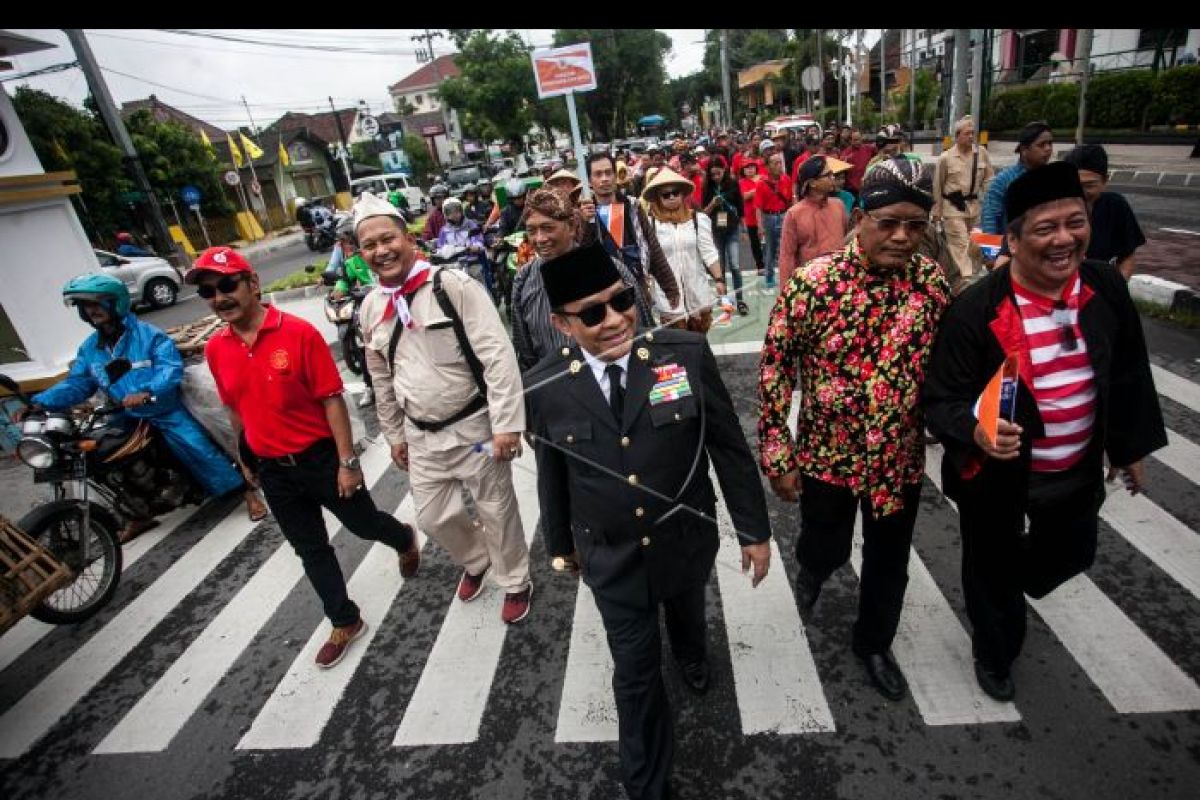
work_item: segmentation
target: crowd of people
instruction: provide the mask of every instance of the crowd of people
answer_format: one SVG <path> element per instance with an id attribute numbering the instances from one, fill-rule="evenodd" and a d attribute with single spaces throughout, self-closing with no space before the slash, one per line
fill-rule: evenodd
<path id="1" fill-rule="evenodd" d="M 967 117 L 955 125 L 953 145 L 931 166 L 909 152 L 902 131 L 885 127 L 870 146 L 848 125 L 816 135 L 724 133 L 631 153 L 592 154 L 585 163 L 589 189 L 571 171 L 554 171 L 532 192 L 515 185 L 502 206 L 488 197 L 446 198 L 431 212 L 424 235 L 439 242 L 476 243 L 480 215 L 525 232 L 534 254 L 512 281 L 509 330 L 488 287 L 461 271 L 431 265 L 395 204 L 366 192 L 358 198 L 343 238 L 375 282 L 359 313 L 380 427 L 396 465 L 408 472 L 418 525 L 461 568 L 456 597 L 470 603 L 485 590 L 485 576 L 503 591 L 502 622 L 517 623 L 532 613 L 532 569 L 512 479 L 513 462 L 529 446 L 535 454 L 542 536 L 554 570 L 582 578 L 595 596 L 613 657 L 621 778 L 631 799 L 669 797 L 674 733 L 661 668 L 660 606 L 680 678 L 696 694 L 709 688 L 705 592 L 719 546 L 714 472 L 754 586 L 769 574 L 771 529 L 762 477 L 781 501 L 796 505 L 796 604 L 809 624 L 824 582 L 849 560 L 856 516 L 862 514 L 862 580 L 851 648 L 880 695 L 899 701 L 908 686 L 890 651 L 903 603 L 929 433 L 945 447 L 943 484 L 960 511 L 964 591 L 980 688 L 997 701 L 1011 700 L 1025 626 L 1025 594 L 1041 597 L 1091 565 L 1107 463 L 1135 493 L 1144 485 L 1141 460 L 1167 441 L 1139 321 L 1125 282 L 1141 234 L 1125 202 L 1104 190 L 1108 167 L 1102 147 L 1084 146 L 1053 163 L 1051 129 L 1035 122 L 1021 131 L 1017 164 L 996 174 Z M 231 423 L 255 458 L 242 471 L 262 491 L 325 609 L 333 631 L 315 659 L 325 669 L 336 664 L 367 626 L 351 598 L 320 516 L 326 507 L 355 534 L 396 548 L 401 575 L 417 576 L 421 560 L 414 529 L 375 509 L 356 458 L 339 373 L 320 335 L 305 321 L 262 302 L 258 274 L 236 250 L 211 247 L 186 275 L 226 325 L 205 352 Z M 756 449 L 748 442 L 706 335 L 724 297 L 743 315 L 751 286 L 774 297 L 759 358 Z M 982 421 L 977 403 L 1003 363 L 1016 359 L 1015 400 L 992 427 Z M 1004 234 L 1002 255 L 987 263 L 972 238 L 979 232 Z M 761 281 L 744 281 L 739 261 L 745 232 Z M 243 486 L 235 472 L 224 491 Z"/>

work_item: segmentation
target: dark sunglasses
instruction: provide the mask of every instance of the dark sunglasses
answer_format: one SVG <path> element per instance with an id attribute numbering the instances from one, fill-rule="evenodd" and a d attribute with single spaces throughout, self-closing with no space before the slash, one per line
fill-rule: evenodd
<path id="1" fill-rule="evenodd" d="M 1073 352 L 1078 349 L 1078 340 L 1073 325 L 1069 319 L 1069 309 L 1064 301 L 1060 300 L 1055 305 L 1052 317 L 1059 326 L 1060 342 L 1063 349 L 1068 352 Z"/>
<path id="2" fill-rule="evenodd" d="M 929 219 L 903 219 L 888 217 L 877 217 L 869 212 L 864 212 L 866 216 L 872 219 L 883 233 L 890 235 L 903 226 L 909 234 L 922 235 L 928 229 Z"/>
<path id="3" fill-rule="evenodd" d="M 684 194 L 683 190 L 675 189 L 669 189 L 667 190 L 661 190 L 659 196 L 663 199 L 668 199 L 681 196 Z"/>
<path id="4" fill-rule="evenodd" d="M 611 307 L 617 313 L 624 313 L 634 306 L 636 302 L 636 290 L 632 287 L 627 287 L 614 295 L 606 302 L 596 303 L 586 307 L 578 312 L 571 312 L 559 309 L 555 312 L 566 316 L 576 316 L 585 327 L 595 327 L 601 324 L 607 316 L 607 308 Z"/>
<path id="5" fill-rule="evenodd" d="M 238 288 L 244 277 L 240 275 L 227 275 L 222 277 L 213 284 L 200 284 L 197 289 L 197 294 L 204 299 L 211 299 L 215 297 L 218 292 L 227 295 L 234 293 Z"/>

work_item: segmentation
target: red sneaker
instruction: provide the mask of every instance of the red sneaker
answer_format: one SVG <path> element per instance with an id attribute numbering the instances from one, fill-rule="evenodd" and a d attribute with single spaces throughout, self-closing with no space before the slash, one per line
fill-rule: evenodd
<path id="1" fill-rule="evenodd" d="M 486 570 L 475 577 L 464 570 L 457 589 L 457 595 L 460 600 L 465 603 L 470 602 L 478 597 L 481 593 L 483 589 L 483 580 Z"/>
<path id="2" fill-rule="evenodd" d="M 532 583 L 525 590 L 506 594 L 502 609 L 502 620 L 508 624 L 514 624 L 524 619 L 529 614 L 532 591 Z"/>
<path id="3" fill-rule="evenodd" d="M 333 667 L 342 660 L 350 645 L 367 630 L 367 623 L 361 617 L 354 625 L 334 627 L 327 642 L 322 646 L 317 655 L 315 661 L 318 667 L 325 669 Z"/>

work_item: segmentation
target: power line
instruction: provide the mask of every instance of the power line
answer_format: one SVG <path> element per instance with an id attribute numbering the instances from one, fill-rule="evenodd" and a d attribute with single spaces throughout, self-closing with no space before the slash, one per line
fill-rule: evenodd
<path id="1" fill-rule="evenodd" d="M 232 106 L 239 105 L 239 101 L 234 101 L 197 93 L 171 86 L 151 81 L 143 77 L 126 73 L 110 68 L 101 66 L 102 71 L 142 82 L 152 86 L 183 94 L 228 104 Z"/>
<path id="2" fill-rule="evenodd" d="M 275 42 L 219 33 L 174 29 L 155 29 L 165 33 L 259 46 L 292 49 L 304 49 L 325 52 L 394 57 L 399 56 L 414 56 L 418 52 L 411 48 L 388 50 L 293 42 Z"/>
<path id="3" fill-rule="evenodd" d="M 196 46 L 192 43 L 184 41 L 171 41 L 155 40 L 114 34 L 103 31 L 94 31 L 89 30 L 88 35 L 178 49 L 185 49 L 194 52 Z M 241 54 L 261 58 L 283 58 L 307 60 L 311 60 L 311 56 L 307 53 L 285 52 L 265 52 L 261 49 L 255 50 L 223 46 L 213 51 L 222 54 Z M 363 55 L 362 53 L 344 53 L 330 52 L 328 56 L 342 56 L 353 57 Z M 288 44 L 271 46 L 283 47 L 289 50 L 306 49 L 296 45 Z"/>
<path id="4" fill-rule="evenodd" d="M 79 67 L 79 61 L 73 61 L 71 62 L 66 62 L 41 68 L 17 75 L 1 78 L 0 82 L 9 82 L 49 74 L 60 72 Z"/>

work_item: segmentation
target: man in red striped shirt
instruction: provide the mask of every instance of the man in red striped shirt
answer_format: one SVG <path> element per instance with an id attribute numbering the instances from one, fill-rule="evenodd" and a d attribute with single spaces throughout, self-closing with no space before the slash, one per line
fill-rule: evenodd
<path id="1" fill-rule="evenodd" d="M 946 493 L 958 503 L 963 544 L 963 584 L 968 616 L 972 622 L 976 677 L 982 689 L 996 700 L 1011 700 L 1015 691 L 1010 669 L 1022 646 L 1026 626 L 1025 593 L 1038 599 L 1088 568 L 1094 560 L 1106 457 L 1132 494 L 1143 488 L 1142 458 L 1168 444 L 1139 318 L 1121 274 L 1106 263 L 1084 260 L 1091 230 L 1078 173 L 1062 161 L 1025 173 L 1011 184 L 1005 200 L 1011 261 L 964 291 L 944 316 L 922 393 L 930 429 L 946 447 L 942 478 Z M 975 402 L 1005 359 L 1015 354 L 1019 362 L 1019 381 L 1012 409 L 998 422 L 995 440 L 976 419 Z"/>

